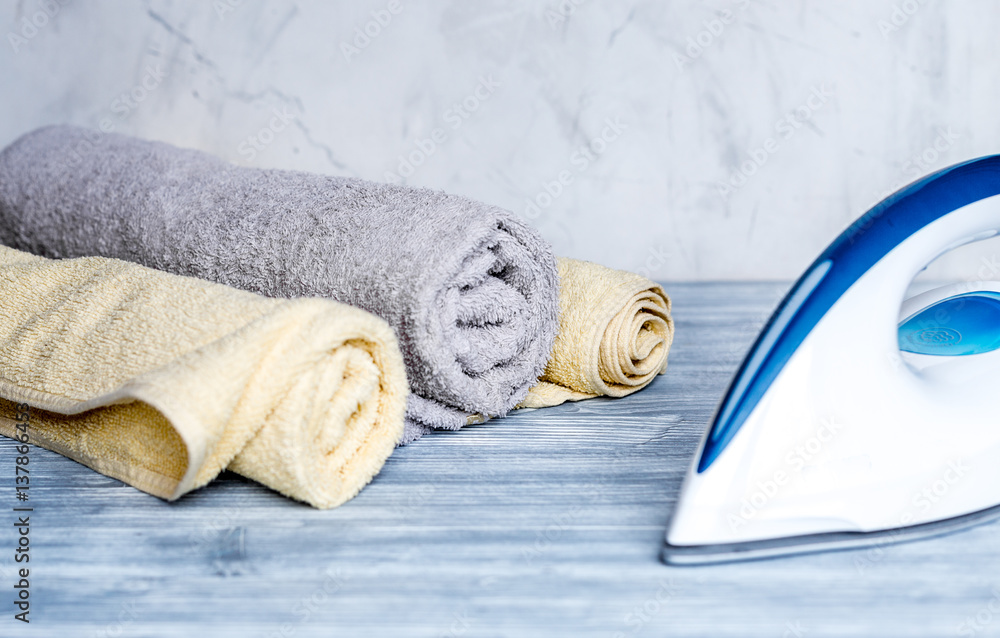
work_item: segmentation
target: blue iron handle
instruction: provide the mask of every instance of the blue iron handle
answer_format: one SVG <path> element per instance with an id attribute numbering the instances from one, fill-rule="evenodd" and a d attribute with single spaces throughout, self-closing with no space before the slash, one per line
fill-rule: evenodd
<path id="1" fill-rule="evenodd" d="M 698 465 L 699 474 L 707 469 L 734 437 L 793 354 L 819 321 L 852 285 L 882 258 L 921 229 L 956 210 L 980 200 L 1000 194 L 1000 155 L 993 155 L 950 166 L 923 178 L 901 189 L 872 208 L 840 235 L 815 261 L 786 295 L 743 361 L 716 414 L 706 439 Z M 996 225 L 1000 229 L 1000 214 Z"/>

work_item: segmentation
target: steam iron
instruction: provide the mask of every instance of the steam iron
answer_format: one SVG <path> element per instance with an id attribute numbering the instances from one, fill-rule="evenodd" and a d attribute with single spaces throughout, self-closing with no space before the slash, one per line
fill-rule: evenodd
<path id="1" fill-rule="evenodd" d="M 793 286 L 759 336 L 728 388 L 687 474 L 667 535 L 663 559 L 670 564 L 703 564 L 890 543 L 943 534 L 1000 517 L 1000 281 L 955 284 L 904 299 L 911 280 L 936 257 L 963 244 L 996 236 L 1000 230 L 1000 155 L 996 155 L 958 164 L 919 180 L 876 205 L 831 244 Z"/>

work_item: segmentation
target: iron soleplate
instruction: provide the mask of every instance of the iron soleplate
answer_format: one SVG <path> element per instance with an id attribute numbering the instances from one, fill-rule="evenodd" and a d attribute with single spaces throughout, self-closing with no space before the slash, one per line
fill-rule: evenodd
<path id="1" fill-rule="evenodd" d="M 667 543 L 662 553 L 662 559 L 666 564 L 676 566 L 698 566 L 758 560 L 767 558 L 892 545 L 951 534 L 1000 519 L 1000 504 L 986 509 L 953 518 L 891 529 L 869 532 L 831 532 L 757 541 L 691 546 L 677 546 Z"/>

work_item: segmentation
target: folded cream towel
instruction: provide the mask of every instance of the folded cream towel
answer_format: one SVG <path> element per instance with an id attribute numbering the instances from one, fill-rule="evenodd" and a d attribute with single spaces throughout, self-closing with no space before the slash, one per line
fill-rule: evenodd
<path id="1" fill-rule="evenodd" d="M 291 497 L 321 508 L 335 507 L 354 496 L 380 469 L 402 434 L 407 387 L 402 356 L 389 324 L 367 312 L 324 299 L 276 300 L 197 279 L 172 275 L 114 259 L 92 258 L 53 261 L 0 246 L 0 433 L 14 437 L 18 403 L 30 404 L 29 442 L 46 447 L 161 498 L 174 499 L 205 484 L 226 467 Z"/>
<path id="2" fill-rule="evenodd" d="M 670 315 L 670 300 L 660 285 L 639 275 L 573 259 L 558 258 L 560 284 L 559 307 L 559 326 L 553 351 L 543 375 L 519 407 L 546 407 L 602 395 L 622 397 L 642 389 L 666 369 L 668 353 L 673 339 L 673 324 Z"/>

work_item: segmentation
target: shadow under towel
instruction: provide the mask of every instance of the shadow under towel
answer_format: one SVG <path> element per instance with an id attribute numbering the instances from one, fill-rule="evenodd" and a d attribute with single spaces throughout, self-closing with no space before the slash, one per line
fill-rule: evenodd
<path id="1" fill-rule="evenodd" d="M 299 172 L 239 167 L 198 151 L 74 127 L 58 126 L 39 129 L 18 139 L 0 154 L 0 242 L 49 257 L 105 256 L 127 260 L 177 274 L 195 276 L 272 297 L 321 296 L 362 308 L 384 318 L 395 330 L 404 356 L 411 392 L 402 442 L 410 442 L 431 428 L 455 428 L 508 412 L 524 398 L 546 366 L 557 328 L 557 273 L 550 247 L 533 229 L 503 209 L 431 190 Z"/>

